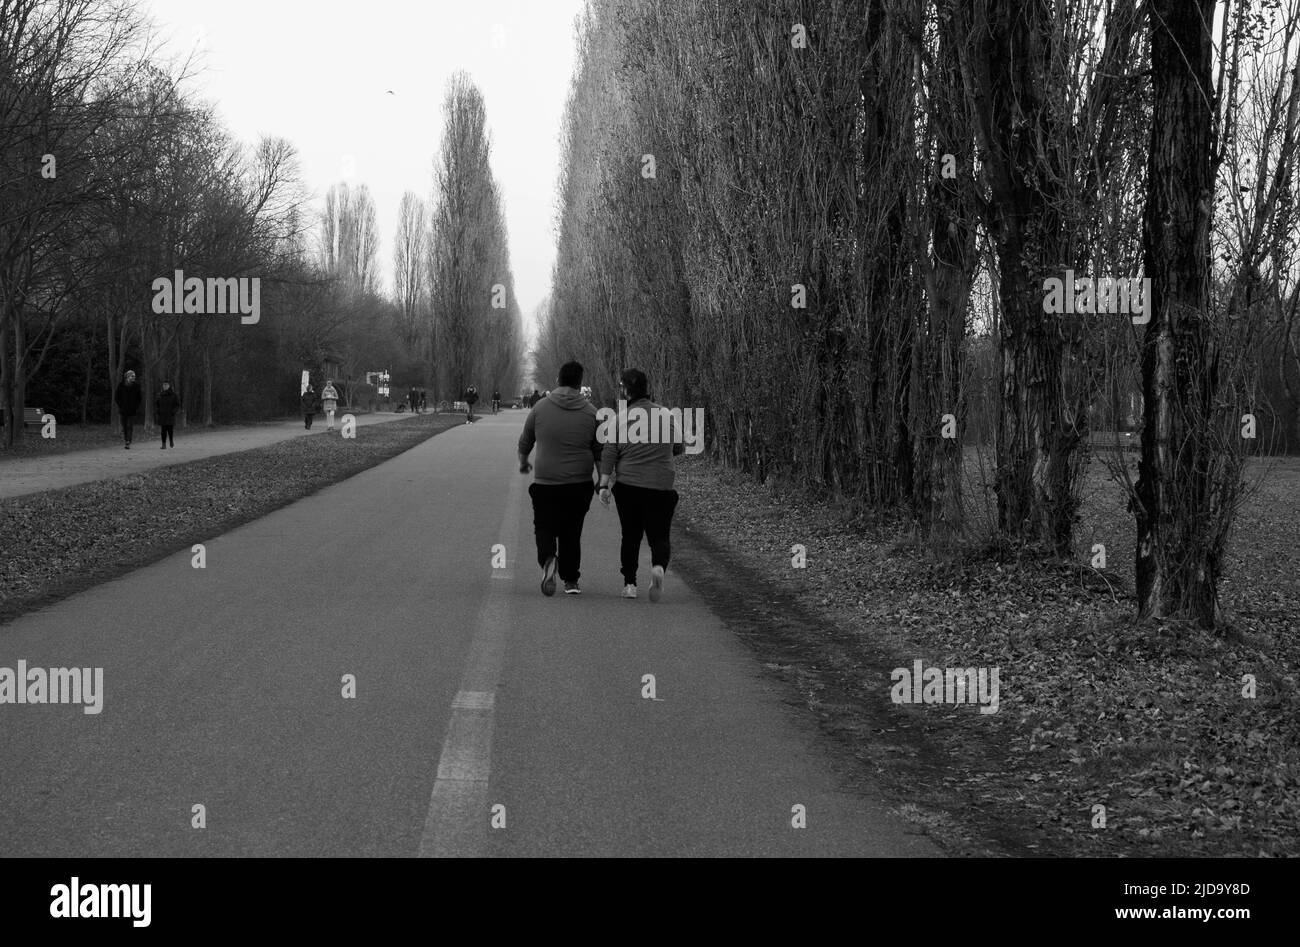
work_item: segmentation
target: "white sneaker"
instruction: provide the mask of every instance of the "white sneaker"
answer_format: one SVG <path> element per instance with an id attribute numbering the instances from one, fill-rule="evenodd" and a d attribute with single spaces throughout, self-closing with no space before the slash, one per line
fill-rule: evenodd
<path id="1" fill-rule="evenodd" d="M 633 584 L 625 584 L 622 594 L 622 597 L 626 599 L 637 599 L 637 587 Z"/>
<path id="2" fill-rule="evenodd" d="M 652 602 L 659 602 L 662 592 L 664 577 L 664 568 L 661 566 L 653 566 L 652 571 L 651 582 L 649 592 L 649 597 Z"/>

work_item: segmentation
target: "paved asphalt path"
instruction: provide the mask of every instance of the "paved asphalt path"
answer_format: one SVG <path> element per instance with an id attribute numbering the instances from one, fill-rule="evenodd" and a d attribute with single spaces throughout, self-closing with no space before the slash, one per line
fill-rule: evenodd
<path id="1" fill-rule="evenodd" d="M 162 451 L 158 432 L 144 433 L 142 424 L 136 427 L 131 450 L 126 450 L 120 442 L 113 446 L 8 460 L 0 464 L 0 499 L 8 498 L 136 473 L 145 470 L 266 446 L 295 437 L 317 435 L 325 430 L 325 419 L 318 418 L 309 432 L 299 420 L 207 431 L 201 428 L 183 429 L 175 435 L 176 446 Z M 410 414 L 383 413 L 355 415 L 358 427 L 408 418 Z M 345 412 L 336 415 L 336 422 Z"/>
<path id="2" fill-rule="evenodd" d="M 67 705 L 0 704 L 0 854 L 52 856 L 409 856 L 936 855 L 930 842 L 869 798 L 842 791 L 817 728 L 798 715 L 745 649 L 671 570 L 661 603 L 647 601 L 648 557 L 636 602 L 619 599 L 617 515 L 593 500 L 584 541 L 583 595 L 544 598 L 539 591 L 526 483 L 514 465 L 514 444 L 524 415 L 513 412 L 455 428 L 377 467 L 206 543 L 207 569 L 192 569 L 190 553 L 180 554 L 0 627 L 0 667 L 103 667 L 105 695 L 100 715 Z M 792 828 L 792 807 L 805 806 L 807 828 Z M 356 698 L 342 697 L 342 677 L 355 674 Z M 194 805 L 206 807 L 206 829 L 192 828 Z M 655 700 L 644 698 L 644 675 L 655 675 Z M 496 545 L 505 546 L 506 568 L 492 568 Z"/>

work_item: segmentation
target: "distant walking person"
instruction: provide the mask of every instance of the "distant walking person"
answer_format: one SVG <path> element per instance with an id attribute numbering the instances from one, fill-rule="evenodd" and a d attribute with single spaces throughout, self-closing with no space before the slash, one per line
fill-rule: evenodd
<path id="1" fill-rule="evenodd" d="M 180 399 L 169 383 L 164 381 L 162 385 L 162 390 L 155 400 L 155 417 L 160 427 L 162 442 L 161 449 L 165 449 L 170 445 L 174 449 L 174 429 L 175 417 L 181 406 Z"/>
<path id="2" fill-rule="evenodd" d="M 317 393 L 309 382 L 307 386 L 303 392 L 301 398 L 301 406 L 304 417 L 305 425 L 305 430 L 311 430 L 314 416 L 317 410 Z"/>
<path id="3" fill-rule="evenodd" d="M 670 526 L 679 497 L 674 488 L 675 474 L 673 457 L 685 452 L 680 433 L 674 426 L 669 443 L 623 443 L 615 439 L 603 445 L 600 466 L 599 496 L 603 505 L 609 506 L 611 474 L 617 476 L 612 490 L 621 526 L 621 570 L 625 586 L 621 597 L 632 599 L 637 598 L 637 575 L 642 535 L 650 547 L 652 564 L 649 597 L 652 602 L 659 601 L 670 556 Z M 628 369 L 621 374 L 622 398 L 626 400 L 629 414 L 637 408 L 647 411 L 648 431 L 659 431 L 657 410 L 664 410 L 648 398 L 646 375 L 638 369 Z"/>
<path id="4" fill-rule="evenodd" d="M 413 414 L 417 411 L 418 405 L 418 396 L 415 388 L 413 386 L 408 389 L 408 398 L 407 398 L 410 410 Z"/>
<path id="5" fill-rule="evenodd" d="M 338 396 L 337 391 L 333 385 L 332 381 L 327 381 L 326 385 L 321 394 L 322 406 L 325 412 L 327 421 L 327 431 L 334 431 L 334 415 L 337 408 Z"/>
<path id="6" fill-rule="evenodd" d="M 426 411 L 427 399 L 427 393 L 425 389 L 422 388 L 418 389 L 419 407 L 420 413 L 424 413 Z"/>
<path id="7" fill-rule="evenodd" d="M 541 396 L 538 390 L 534 389 L 528 401 L 528 406 L 530 409 L 535 406 L 541 398 Z"/>
<path id="8" fill-rule="evenodd" d="M 541 592 L 549 597 L 555 594 L 557 569 L 566 594 L 580 594 L 581 534 L 594 492 L 593 473 L 601 451 L 596 439 L 597 421 L 596 409 L 580 392 L 584 369 L 578 362 L 568 362 L 559 370 L 558 387 L 531 409 L 518 443 L 521 474 L 534 470 L 527 457 L 537 447 L 536 471 L 529 492 L 532 499 L 538 563 L 542 570 Z"/>
<path id="9" fill-rule="evenodd" d="M 140 387 L 136 381 L 136 373 L 132 371 L 126 371 L 123 381 L 117 386 L 114 396 L 115 403 L 119 410 L 124 438 L 124 448 L 129 450 L 132 442 L 134 420 L 142 401 L 142 395 Z"/>
<path id="10" fill-rule="evenodd" d="M 478 392 L 476 386 L 469 386 L 466 391 L 465 395 L 465 399 L 467 406 L 467 423 L 472 423 L 475 419 L 473 412 L 473 407 L 478 399 Z"/>

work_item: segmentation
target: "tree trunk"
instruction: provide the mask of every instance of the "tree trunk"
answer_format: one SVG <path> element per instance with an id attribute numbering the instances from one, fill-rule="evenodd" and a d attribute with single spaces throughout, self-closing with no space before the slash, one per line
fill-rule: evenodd
<path id="1" fill-rule="evenodd" d="M 1000 530 L 1012 538 L 1049 547 L 1056 555 L 1069 556 L 1078 497 L 1075 489 L 1080 462 L 1077 450 L 1086 432 L 1086 412 L 1071 407 L 1063 372 L 1064 345 L 1060 329 L 1042 310 L 1041 278 L 1069 259 L 1070 236 L 1063 215 L 1068 158 L 1053 150 L 1065 147 L 1071 133 L 1047 100 L 1042 78 L 1050 73 L 1055 53 L 1052 5 L 1043 0 L 980 0 L 952 5 L 952 29 L 992 198 L 986 221 L 998 255 L 1000 316 L 1001 394 L 998 427 L 997 493 Z"/>
<path id="2" fill-rule="evenodd" d="M 1217 588 L 1227 524 L 1216 521 L 1211 497 L 1218 485 L 1208 474 L 1207 453 L 1219 446 L 1208 436 L 1213 406 L 1200 393 L 1217 389 L 1213 345 L 1206 333 L 1210 268 L 1210 233 L 1214 185 L 1211 158 L 1212 133 L 1211 28 L 1215 11 L 1214 0 L 1155 0 L 1152 7 L 1151 54 L 1154 98 L 1144 231 L 1144 265 L 1151 282 L 1151 315 L 1142 343 L 1144 422 L 1135 514 L 1137 529 L 1135 576 L 1140 618 L 1192 618 L 1204 627 L 1213 627 L 1217 619 Z"/>
<path id="3" fill-rule="evenodd" d="M 81 423 L 84 427 L 88 423 L 89 401 L 93 375 L 93 365 L 94 343 L 93 335 L 86 347 L 86 357 L 85 378 L 81 410 Z"/>
<path id="4" fill-rule="evenodd" d="M 204 385 L 203 405 L 204 427 L 214 427 L 213 399 L 213 393 L 214 377 L 210 347 L 205 346 L 203 356 Z"/>
<path id="5" fill-rule="evenodd" d="M 139 379 L 144 412 L 143 428 L 147 432 L 153 430 L 154 420 L 154 390 L 157 359 L 151 345 L 151 327 L 145 317 L 140 317 L 140 330 L 142 365 Z"/>
<path id="6" fill-rule="evenodd" d="M 11 399 L 15 421 L 13 428 L 15 440 L 21 433 L 25 416 L 26 398 L 26 347 L 25 326 L 21 311 L 14 313 L 12 328 L 13 354 L 10 383 Z"/>
<path id="7" fill-rule="evenodd" d="M 119 419 L 119 413 L 114 396 L 116 389 L 117 355 L 116 338 L 114 328 L 114 319 L 111 310 L 106 316 L 107 330 L 106 334 L 107 344 L 107 353 L 106 370 L 108 375 L 110 407 L 110 427 L 116 431 Z"/>
<path id="8" fill-rule="evenodd" d="M 975 233 L 972 210 L 965 194 L 973 185 L 973 168 L 964 165 L 953 178 L 944 178 L 942 166 L 932 170 L 929 231 L 933 264 L 925 269 L 927 306 L 922 310 L 916 336 L 913 424 L 914 481 L 913 504 L 921 531 L 938 545 L 949 543 L 959 535 L 963 523 L 962 486 L 965 421 L 962 386 L 965 321 L 975 261 Z M 950 36 L 940 34 L 931 96 L 937 107 L 933 116 L 935 152 L 940 157 L 968 154 L 973 137 L 966 115 L 960 73 Z M 958 423 L 956 438 L 942 437 L 943 417 L 949 413 Z M 918 246 L 915 257 L 922 267 L 927 257 L 926 247 Z M 917 226 L 918 235 L 927 232 Z"/>
<path id="9" fill-rule="evenodd" d="M 184 374 L 184 363 L 181 357 L 181 346 L 178 332 L 175 341 L 175 372 L 176 376 L 173 382 L 173 388 L 176 392 L 180 400 L 179 413 L 179 426 L 185 429 L 188 425 L 188 416 L 186 392 Z"/>
<path id="10" fill-rule="evenodd" d="M 1036 287 L 1017 263 L 1004 261 L 1001 288 L 1003 314 L 1001 347 L 1001 409 L 999 413 L 997 491 L 1000 528 L 1006 535 L 1045 545 L 1062 558 L 1070 554 L 1073 522 L 1079 504 L 1075 488 L 1076 451 L 1082 439 L 1076 417 L 1066 410 L 1060 346 L 1051 327 L 1044 320 Z"/>
<path id="11" fill-rule="evenodd" d="M 114 396 L 117 384 L 123 380 L 127 355 L 128 320 L 124 319 L 118 320 L 110 313 L 108 317 L 108 374 L 110 398 L 110 420 L 114 431 L 120 427 L 120 415 Z"/>
<path id="12" fill-rule="evenodd" d="M 21 423 L 21 411 L 14 412 L 10 371 L 10 360 L 8 347 L 9 339 L 9 313 L 0 309 L 0 411 L 4 414 L 0 418 L 3 422 L 3 434 L 5 447 L 12 447 L 16 441 L 18 428 Z"/>

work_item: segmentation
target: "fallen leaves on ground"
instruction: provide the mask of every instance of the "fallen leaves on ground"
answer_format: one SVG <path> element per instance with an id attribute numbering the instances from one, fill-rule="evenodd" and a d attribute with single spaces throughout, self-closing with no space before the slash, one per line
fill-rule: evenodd
<path id="1" fill-rule="evenodd" d="M 1239 516 L 1220 592 L 1228 629 L 1214 634 L 1180 622 L 1135 624 L 1131 579 L 1134 524 L 1100 464 L 1092 468 L 1079 532 L 1077 563 L 970 547 L 941 556 L 908 540 L 904 523 L 863 521 L 809 493 L 754 481 L 698 458 L 679 466 L 682 521 L 741 567 L 761 577 L 774 602 L 787 596 L 813 619 L 795 632 L 783 627 L 779 662 L 764 654 L 771 671 L 794 683 L 830 734 L 854 737 L 853 750 L 899 800 L 955 815 L 954 824 L 975 825 L 1006 852 L 1087 855 L 1300 855 L 1300 569 L 1300 461 L 1276 461 Z M 921 658 L 927 666 L 1000 668 L 1000 711 L 982 716 L 969 706 L 891 704 L 889 671 Z M 1106 543 L 1110 568 L 1100 573 L 1089 566 L 1092 543 Z M 807 568 L 793 569 L 791 546 L 806 545 Z M 1243 675 L 1255 675 L 1257 697 L 1243 697 Z M 1106 828 L 1094 828 L 1095 806 L 1105 806 Z M 827 689 L 839 696 L 830 705 L 817 696 Z"/>

